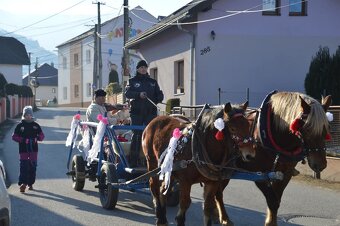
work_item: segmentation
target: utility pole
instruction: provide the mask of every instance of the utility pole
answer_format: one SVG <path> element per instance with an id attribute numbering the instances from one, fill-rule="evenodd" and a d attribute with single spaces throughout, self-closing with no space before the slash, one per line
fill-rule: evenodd
<path id="1" fill-rule="evenodd" d="M 123 58 L 122 62 L 123 70 L 122 81 L 123 99 L 123 104 L 126 100 L 126 98 L 124 94 L 125 92 L 126 81 L 129 77 L 130 75 L 128 67 L 129 63 L 128 49 L 124 47 L 128 41 L 130 29 L 129 28 L 129 17 L 128 0 L 124 0 L 124 32 L 123 51 Z"/>
<path id="2" fill-rule="evenodd" d="M 37 78 L 39 72 L 38 71 L 38 57 L 36 57 L 35 70 L 35 83 L 33 84 L 34 90 L 34 108 L 36 108 L 36 88 L 39 86 Z"/>
<path id="3" fill-rule="evenodd" d="M 97 76 L 98 70 L 97 71 L 98 61 L 98 54 L 97 47 L 98 49 L 97 40 L 97 24 L 95 24 L 94 31 L 94 53 L 93 70 L 93 75 L 92 92 L 92 96 L 94 96 L 94 90 L 98 88 Z"/>
<path id="4" fill-rule="evenodd" d="M 28 52 L 29 56 L 29 60 L 28 73 L 28 86 L 31 87 L 30 80 L 31 80 L 30 76 L 31 70 L 31 52 Z"/>
<path id="5" fill-rule="evenodd" d="M 100 38 L 101 32 L 101 20 L 100 5 L 104 5 L 104 3 L 102 3 L 98 1 L 98 2 L 92 4 L 97 4 L 97 10 L 98 20 L 96 36 L 97 40 L 97 49 L 98 59 L 97 57 L 98 63 L 97 61 L 98 65 L 97 76 L 98 81 L 97 88 L 102 88 L 102 62 L 101 45 L 101 36 Z"/>

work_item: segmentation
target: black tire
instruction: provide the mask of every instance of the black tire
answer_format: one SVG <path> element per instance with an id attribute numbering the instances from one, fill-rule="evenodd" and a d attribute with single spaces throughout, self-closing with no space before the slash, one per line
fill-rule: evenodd
<path id="1" fill-rule="evenodd" d="M 84 187 L 85 183 L 85 163 L 83 157 L 80 155 L 74 155 L 72 161 L 71 170 L 75 172 L 73 177 L 72 175 L 72 179 L 73 183 L 72 185 L 73 189 L 77 191 L 82 191 Z"/>
<path id="2" fill-rule="evenodd" d="M 119 189 L 112 186 L 112 183 L 118 183 L 118 179 L 115 166 L 113 163 L 104 163 L 101 168 L 101 175 L 99 178 L 99 187 L 100 199 L 102 207 L 106 209 L 114 209 L 117 203 L 118 197 Z"/>
<path id="3" fill-rule="evenodd" d="M 174 207 L 178 205 L 179 203 L 179 198 L 180 194 L 178 182 L 174 182 L 176 183 L 168 190 L 167 195 L 167 206 L 172 207 Z"/>

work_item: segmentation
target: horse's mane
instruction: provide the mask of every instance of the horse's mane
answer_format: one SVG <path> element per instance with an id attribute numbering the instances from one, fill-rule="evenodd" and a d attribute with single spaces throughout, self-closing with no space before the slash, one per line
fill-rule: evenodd
<path id="1" fill-rule="evenodd" d="M 278 130 L 285 131 L 289 130 L 289 126 L 293 121 L 301 112 L 301 101 L 299 97 L 300 96 L 311 106 L 311 110 L 305 123 L 304 128 L 310 135 L 315 136 L 319 136 L 322 134 L 323 130 L 328 123 L 328 121 L 323 108 L 321 104 L 316 100 L 309 96 L 301 93 L 295 92 L 280 92 L 271 96 L 270 103 L 273 109 L 274 117 L 273 122 Z M 326 126 L 327 131 L 329 126 Z"/>
<path id="2" fill-rule="evenodd" d="M 204 131 L 208 129 L 210 130 L 214 129 L 214 121 L 219 118 L 221 118 L 225 120 L 223 121 L 228 121 L 232 116 L 238 113 L 240 113 L 244 114 L 244 110 L 238 105 L 233 104 L 232 107 L 232 109 L 228 114 L 227 118 L 224 117 L 224 105 L 217 106 L 210 110 L 206 110 L 203 114 L 200 127 L 201 127 L 202 131 Z"/>

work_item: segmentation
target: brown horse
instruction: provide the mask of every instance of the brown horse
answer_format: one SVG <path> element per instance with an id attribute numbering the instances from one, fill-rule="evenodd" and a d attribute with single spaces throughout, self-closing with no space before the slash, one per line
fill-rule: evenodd
<path id="1" fill-rule="evenodd" d="M 329 133 L 329 123 L 325 113 L 332 102 L 330 96 L 322 99 L 322 104 L 310 97 L 301 93 L 291 92 L 276 92 L 268 96 L 262 105 L 260 111 L 253 111 L 249 114 L 248 118 L 251 124 L 256 125 L 254 132 L 254 138 L 256 142 L 256 154 L 255 161 L 247 162 L 238 161 L 237 166 L 250 171 L 260 171 L 264 172 L 275 171 L 281 171 L 284 175 L 283 181 L 263 182 L 254 182 L 264 195 L 267 203 L 267 213 L 265 223 L 266 226 L 277 226 L 277 215 L 283 193 L 294 173 L 296 164 L 306 157 L 310 168 L 317 173 L 322 171 L 327 165 L 325 140 Z M 229 180 L 226 180 L 224 186 L 228 184 Z M 257 116 L 261 110 L 260 117 Z"/>
<path id="2" fill-rule="evenodd" d="M 194 125 L 183 118 L 179 118 L 168 116 L 160 116 L 151 121 L 145 129 L 143 133 L 142 143 L 143 151 L 146 157 L 148 170 L 151 171 L 158 168 L 159 161 L 162 161 L 162 154 L 168 147 L 169 142 L 172 138 L 173 131 L 177 128 L 183 131 L 183 136 L 179 138 L 174 156 L 174 163 L 182 161 L 186 165 L 177 171 L 173 170 L 171 178 L 171 184 L 174 178 L 179 182 L 180 196 L 179 210 L 176 217 L 177 225 L 185 225 L 185 214 L 191 203 L 190 195 L 191 187 L 194 183 L 198 183 L 202 182 L 204 185 L 204 217 L 205 225 L 212 225 L 212 212 L 216 201 L 219 208 L 220 218 L 224 225 L 232 225 L 225 210 L 222 195 L 215 200 L 215 196 L 220 184 L 221 179 L 230 178 L 232 171 L 228 166 L 232 166 L 235 160 L 241 155 L 244 160 L 247 161 L 254 158 L 255 154 L 249 131 L 250 127 L 248 120 L 245 118 L 244 113 L 248 105 L 248 102 L 238 106 L 227 104 L 223 107 L 203 112 Z M 164 195 L 164 185 L 158 176 L 150 177 L 150 186 L 157 218 L 156 225 L 167 225 L 166 210 L 166 195 Z M 222 137 L 218 139 L 216 135 L 218 131 L 214 125 L 215 119 L 220 119 L 225 126 Z"/>

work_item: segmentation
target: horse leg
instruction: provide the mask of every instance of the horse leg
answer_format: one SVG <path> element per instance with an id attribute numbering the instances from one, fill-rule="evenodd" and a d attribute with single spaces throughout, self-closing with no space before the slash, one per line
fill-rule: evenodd
<path id="1" fill-rule="evenodd" d="M 155 208 L 156 218 L 157 218 L 156 223 L 157 226 L 167 226 L 168 224 L 166 216 L 166 204 L 164 196 L 160 191 L 161 187 L 160 181 L 159 181 L 158 177 L 154 177 L 150 178 L 150 188 L 153 198 L 153 203 Z"/>
<path id="2" fill-rule="evenodd" d="M 176 221 L 178 226 L 185 226 L 185 216 L 186 212 L 189 207 L 191 203 L 190 193 L 191 191 L 191 184 L 186 183 L 182 181 L 179 182 L 180 190 L 180 196 L 179 209 L 176 216 Z"/>
<path id="3" fill-rule="evenodd" d="M 223 196 L 223 191 L 225 187 L 226 187 L 229 182 L 229 180 L 225 182 L 224 181 L 222 186 L 221 184 L 216 194 L 216 205 L 218 212 L 219 216 L 219 220 L 222 225 L 223 226 L 232 226 L 234 225 L 232 221 L 230 219 L 227 213 L 224 205 Z"/>
<path id="4" fill-rule="evenodd" d="M 213 225 L 212 224 L 214 213 L 215 208 L 216 206 L 215 197 L 219 188 L 219 184 L 215 183 L 211 183 L 209 182 L 204 184 L 204 194 L 203 192 L 204 200 L 204 225 L 209 226 Z M 219 205 L 218 208 L 220 207 Z"/>
<path id="5" fill-rule="evenodd" d="M 255 182 L 257 186 L 261 191 L 264 195 L 267 203 L 267 211 L 265 223 L 265 226 L 277 226 L 277 216 L 278 210 L 280 206 L 281 199 L 284 190 L 288 184 L 291 178 L 291 175 L 286 175 L 285 173 L 284 179 L 281 181 L 276 181 L 271 184 L 264 182 Z"/>

